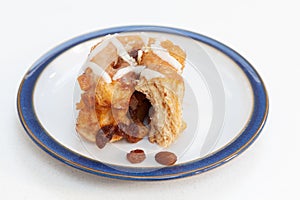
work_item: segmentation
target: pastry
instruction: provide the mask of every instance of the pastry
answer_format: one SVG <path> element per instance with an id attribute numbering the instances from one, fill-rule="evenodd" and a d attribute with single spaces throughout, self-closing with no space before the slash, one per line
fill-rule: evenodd
<path id="1" fill-rule="evenodd" d="M 78 82 L 82 91 L 80 102 L 76 106 L 78 113 L 76 127 L 77 132 L 88 141 L 95 142 L 99 148 L 103 148 L 107 142 L 115 142 L 125 138 L 128 142 L 134 143 L 148 136 L 150 142 L 155 143 L 163 147 L 168 147 L 174 142 L 185 128 L 185 123 L 182 117 L 182 104 L 184 93 L 184 81 L 181 74 L 185 66 L 185 62 L 186 54 L 180 47 L 167 40 L 152 37 L 142 34 L 112 35 L 106 37 L 92 48 L 84 66 L 85 70 L 78 78 Z"/>

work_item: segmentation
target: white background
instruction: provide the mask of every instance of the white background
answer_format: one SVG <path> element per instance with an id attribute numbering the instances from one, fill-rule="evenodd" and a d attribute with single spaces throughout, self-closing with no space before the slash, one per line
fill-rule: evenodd
<path id="1" fill-rule="evenodd" d="M 0 104 L 0 199 L 157 199 L 300 199 L 298 182 L 299 183 L 300 133 L 299 129 L 300 119 L 299 114 L 300 58 L 300 4 L 296 1 L 241 1 L 237 0 L 215 1 L 154 1 L 102 1 L 86 1 L 80 4 L 74 1 L 5 1 L 1 0 L 0 9 L 0 67 L 1 71 L 0 86 L 1 95 Z M 18 86 L 24 74 L 34 61 L 51 48 L 62 42 L 75 36 L 95 30 L 117 26 L 134 24 L 161 25 L 187 29 L 207 35 L 228 45 L 240 53 L 253 64 L 265 81 L 270 97 L 270 109 L 268 121 L 258 140 L 244 153 L 227 164 L 204 174 L 184 179 L 161 182 L 135 182 L 110 180 L 76 170 L 54 159 L 37 147 L 28 137 L 19 122 L 16 109 L 16 98 Z"/>

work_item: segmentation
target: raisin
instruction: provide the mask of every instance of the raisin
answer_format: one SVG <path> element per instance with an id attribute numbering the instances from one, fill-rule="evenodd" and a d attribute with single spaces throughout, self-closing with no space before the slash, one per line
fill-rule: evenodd
<path id="1" fill-rule="evenodd" d="M 116 64 L 112 66 L 114 68 L 112 69 L 117 69 L 121 67 L 123 67 L 125 61 L 119 56 Z"/>
<path id="2" fill-rule="evenodd" d="M 159 163 L 163 165 L 165 165 L 169 166 L 175 164 L 176 160 L 177 162 L 177 157 L 174 153 L 166 151 L 164 151 L 157 153 L 155 156 L 155 160 Z"/>
<path id="3" fill-rule="evenodd" d="M 116 127 L 112 125 L 108 125 L 103 127 L 98 131 L 98 133 L 96 135 L 96 144 L 100 149 L 104 148 L 105 145 L 111 140 L 114 133 L 115 133 Z"/>
<path id="4" fill-rule="evenodd" d="M 128 127 L 127 125 L 124 131 L 125 133 L 125 137 L 128 142 L 132 143 L 136 143 L 142 139 L 144 137 L 139 137 L 139 129 L 137 125 L 133 123 L 131 123 Z"/>
<path id="5" fill-rule="evenodd" d="M 129 55 L 137 61 L 138 55 L 138 53 L 139 49 L 133 49 L 130 53 L 129 51 Z"/>
<path id="6" fill-rule="evenodd" d="M 134 164 L 136 163 L 140 163 L 145 160 L 146 156 L 143 150 L 139 149 L 137 149 L 135 150 L 130 151 L 130 153 L 127 153 L 127 157 L 128 161 Z"/>
<path id="7" fill-rule="evenodd" d="M 105 134 L 99 133 L 101 134 L 97 133 L 96 138 L 96 144 L 100 149 L 104 148 L 104 147 L 106 144 L 107 143 L 111 140 L 104 135 Z"/>

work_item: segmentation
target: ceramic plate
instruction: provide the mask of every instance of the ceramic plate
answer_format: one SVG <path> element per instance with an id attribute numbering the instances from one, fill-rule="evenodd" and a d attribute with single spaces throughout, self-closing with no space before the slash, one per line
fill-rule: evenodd
<path id="1" fill-rule="evenodd" d="M 268 109 L 268 97 L 262 80 L 253 67 L 240 55 L 230 48 L 215 40 L 193 32 L 168 27 L 146 26 L 127 26 L 102 30 L 86 34 L 70 40 L 49 51 L 34 64 L 25 75 L 19 89 L 17 102 L 19 117 L 26 131 L 36 144 L 52 156 L 69 165 L 87 172 L 111 178 L 130 180 L 162 180 L 179 178 L 199 174 L 224 164 L 245 150 L 258 136 L 266 120 Z M 187 127 L 174 144 L 166 149 L 150 143 L 146 139 L 134 144 L 123 142 L 110 143 L 105 148 L 100 150 L 95 144 L 87 142 L 76 133 L 75 128 L 77 111 L 74 106 L 80 100 L 80 90 L 76 80 L 82 69 L 83 64 L 92 46 L 105 36 L 113 33 L 124 34 L 146 34 L 152 37 L 167 38 L 185 50 L 187 55 L 186 64 L 183 74 L 186 89 L 183 104 L 183 117 L 187 124 Z M 156 153 L 165 150 L 174 152 L 178 159 L 174 166 L 163 166 L 157 163 L 154 158 Z M 126 153 L 135 148 L 143 149 L 146 153 L 146 160 L 139 164 L 131 164 L 126 158 Z"/>

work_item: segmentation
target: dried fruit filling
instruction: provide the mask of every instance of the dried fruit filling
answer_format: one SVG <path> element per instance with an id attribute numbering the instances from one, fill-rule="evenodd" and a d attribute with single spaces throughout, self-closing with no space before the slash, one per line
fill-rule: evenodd
<path id="1" fill-rule="evenodd" d="M 151 119 L 150 115 L 151 113 L 151 107 L 152 107 L 150 102 L 142 92 L 135 91 L 132 96 L 130 100 L 128 114 L 128 118 L 131 119 L 131 123 L 128 125 L 120 123 L 116 126 L 109 125 L 101 128 L 98 132 L 96 136 L 96 143 L 98 147 L 102 149 L 112 138 L 113 135 L 119 135 L 125 137 L 127 141 L 131 143 L 135 143 L 139 141 L 148 135 L 149 130 L 149 126 Z"/>
<path id="2" fill-rule="evenodd" d="M 139 149 L 134 150 L 130 151 L 131 152 L 127 154 L 127 160 L 132 163 L 134 164 L 136 163 L 140 163 L 145 160 L 146 156 L 143 150 Z"/>
<path id="3" fill-rule="evenodd" d="M 76 131 L 85 139 L 91 142 L 95 142 L 99 148 L 103 148 L 108 142 L 116 142 L 124 139 L 131 143 L 135 143 L 148 136 L 149 141 L 165 148 L 170 146 L 179 136 L 182 133 L 186 126 L 182 116 L 182 107 L 184 92 L 184 80 L 181 75 L 185 67 L 186 53 L 179 46 L 164 38 L 152 37 L 151 34 L 139 33 L 141 34 L 118 34 L 110 35 L 101 39 L 91 50 L 84 65 L 84 72 L 78 78 L 79 85 L 82 92 L 80 101 L 76 106 L 78 113 L 76 124 Z"/>

